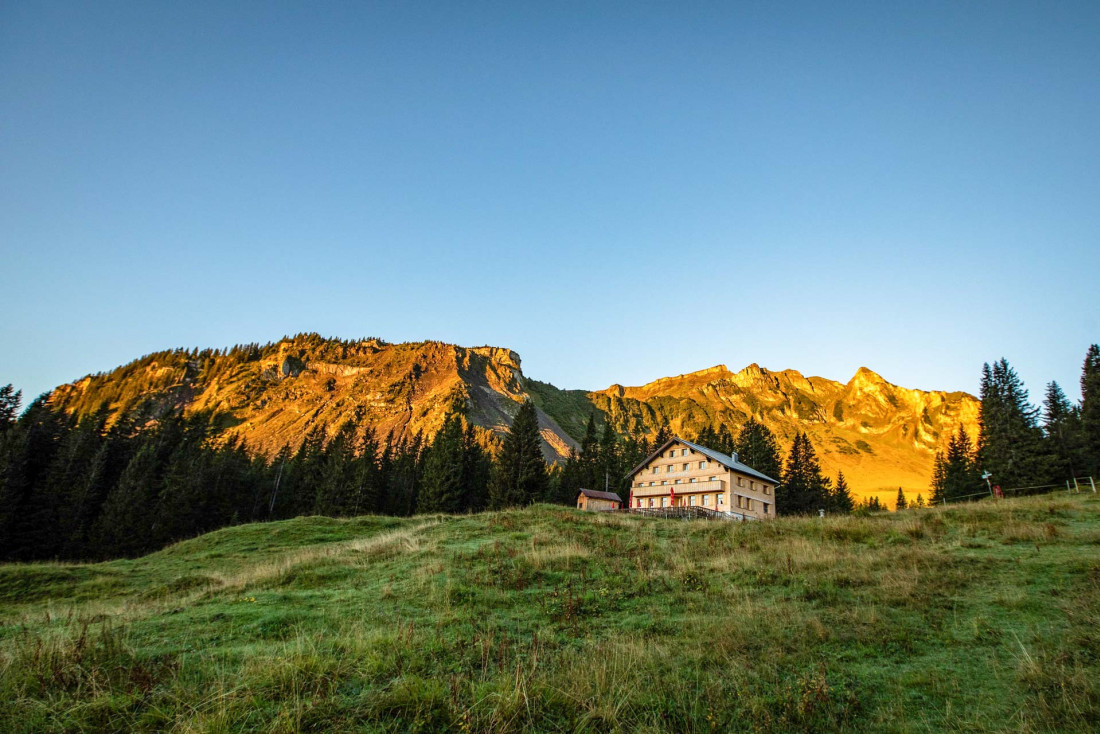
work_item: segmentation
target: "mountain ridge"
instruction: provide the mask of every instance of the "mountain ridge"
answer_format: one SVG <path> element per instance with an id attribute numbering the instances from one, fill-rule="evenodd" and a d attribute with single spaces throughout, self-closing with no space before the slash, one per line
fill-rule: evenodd
<path id="1" fill-rule="evenodd" d="M 793 370 L 771 370 L 753 362 L 736 372 L 721 364 L 631 387 L 615 383 L 602 390 L 563 390 L 524 375 L 520 355 L 508 348 L 492 346 L 466 347 L 434 341 L 393 344 L 374 338 L 346 341 L 304 334 L 269 343 L 222 350 L 168 350 L 147 355 L 108 372 L 87 376 L 52 390 L 50 400 L 72 413 L 87 414 L 104 404 L 117 415 L 140 408 L 152 415 L 170 408 L 210 412 L 226 435 L 238 435 L 253 449 L 271 456 L 284 445 L 296 446 L 310 429 L 320 423 L 330 432 L 352 416 L 372 427 L 382 437 L 434 436 L 448 411 L 460 411 L 491 441 L 506 431 L 521 401 L 529 397 L 536 403 L 546 459 L 559 461 L 575 448 L 590 414 L 622 433 L 653 434 L 663 425 L 691 440 L 703 428 L 726 426 L 733 434 L 752 416 L 773 430 L 786 450 L 797 431 L 809 434 L 829 475 L 843 470 L 857 495 L 896 493 L 898 485 L 917 492 L 927 487 L 934 455 L 959 426 L 976 431 L 977 399 L 965 393 L 905 388 L 891 383 L 868 367 L 860 367 L 846 383 Z"/>

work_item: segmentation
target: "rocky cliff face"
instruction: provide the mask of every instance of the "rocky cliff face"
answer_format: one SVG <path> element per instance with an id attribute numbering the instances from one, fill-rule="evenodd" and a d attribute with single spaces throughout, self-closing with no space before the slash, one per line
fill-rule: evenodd
<path id="1" fill-rule="evenodd" d="M 690 438 L 707 426 L 727 425 L 734 434 L 751 415 L 772 428 L 786 448 L 796 431 L 808 432 L 829 474 L 843 470 L 858 495 L 880 492 L 891 501 L 898 487 L 926 492 L 934 456 L 960 424 L 976 434 L 977 401 L 968 394 L 913 390 L 893 385 L 869 369 L 860 369 L 846 384 L 793 371 L 774 372 L 753 364 L 733 374 L 724 365 L 635 387 L 616 385 L 596 392 L 565 391 L 523 376 L 519 355 L 497 346 L 468 348 L 436 342 L 389 344 L 380 340 L 338 341 L 307 334 L 262 346 L 251 345 L 227 351 L 186 352 L 179 350 L 152 354 L 108 373 L 91 376 L 56 389 L 51 399 L 74 413 L 87 414 L 103 404 L 120 413 L 143 405 L 154 414 L 169 407 L 212 411 L 226 432 L 241 436 L 251 448 L 271 455 L 284 445 L 295 447 L 312 427 L 320 424 L 332 431 L 352 416 L 373 427 L 379 435 L 434 435 L 448 411 L 458 410 L 490 436 L 506 431 L 521 401 L 530 396 L 537 403 L 547 459 L 566 457 L 592 411 L 622 432 L 653 433 L 665 422 L 676 432 Z"/>
<path id="2" fill-rule="evenodd" d="M 497 436 L 507 429 L 525 395 L 518 354 L 494 347 L 466 348 L 435 342 L 390 345 L 375 339 L 355 342 L 338 342 L 307 334 L 235 354 L 166 352 L 151 355 L 106 374 L 91 376 L 73 384 L 58 387 L 52 400 L 77 413 L 88 413 L 104 402 L 117 412 L 134 408 L 148 400 L 156 410 L 179 406 L 190 412 L 204 410 L 213 412 L 229 434 L 238 434 L 252 448 L 271 455 L 285 445 L 296 447 L 309 430 L 320 423 L 331 432 L 353 416 L 373 428 L 381 438 L 391 431 L 395 436 L 434 435 L 450 410 L 462 411 L 472 423 Z M 576 442 L 541 410 L 539 417 L 547 459 L 562 459 Z"/>

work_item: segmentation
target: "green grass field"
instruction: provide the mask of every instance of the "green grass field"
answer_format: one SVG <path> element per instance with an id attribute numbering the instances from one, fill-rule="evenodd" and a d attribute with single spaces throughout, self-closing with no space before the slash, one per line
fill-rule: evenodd
<path id="1" fill-rule="evenodd" d="M 1031 498 L 865 517 L 785 520 L 743 524 L 592 515 L 550 506 L 465 517 L 302 519 L 221 530 L 137 560 L 92 564 L 0 565 L 0 731 L 643 731 L 1090 732 L 1100 729 L 1100 502 L 1090 495 Z"/>

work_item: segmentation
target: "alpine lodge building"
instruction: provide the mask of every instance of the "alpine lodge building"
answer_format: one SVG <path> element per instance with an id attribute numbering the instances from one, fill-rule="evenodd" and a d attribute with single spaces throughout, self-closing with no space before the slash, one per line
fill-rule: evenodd
<path id="1" fill-rule="evenodd" d="M 736 454 L 726 455 L 674 436 L 628 474 L 630 489 L 628 505 L 631 510 L 638 510 L 675 507 L 697 507 L 740 520 L 775 518 L 774 492 L 778 481 L 738 461 Z"/>

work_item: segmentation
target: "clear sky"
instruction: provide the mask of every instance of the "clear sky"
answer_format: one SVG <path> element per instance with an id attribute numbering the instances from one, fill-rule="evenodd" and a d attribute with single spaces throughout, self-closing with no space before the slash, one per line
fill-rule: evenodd
<path id="1" fill-rule="evenodd" d="M 10 0 L 0 6 L 0 383 L 13 382 L 29 395 L 162 348 L 267 341 L 295 332 L 508 346 L 522 354 L 525 374 L 571 389 L 633 384 L 723 363 L 735 370 L 751 362 L 846 380 L 863 364 L 902 386 L 976 391 L 981 362 L 1006 356 L 1038 400 L 1045 382 L 1056 378 L 1074 400 L 1086 347 L 1100 335 L 1100 2 L 837 3 L 55 2 Z"/>

